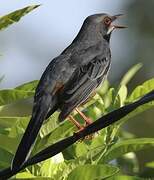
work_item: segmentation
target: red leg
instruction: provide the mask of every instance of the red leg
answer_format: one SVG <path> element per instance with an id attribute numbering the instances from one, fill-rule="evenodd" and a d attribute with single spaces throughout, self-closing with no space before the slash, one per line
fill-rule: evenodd
<path id="1" fill-rule="evenodd" d="M 77 108 L 74 110 L 76 110 L 86 123 L 86 125 L 89 125 L 93 123 L 93 121 L 89 118 L 86 116 L 84 116 L 86 115 Z"/>
<path id="2" fill-rule="evenodd" d="M 81 125 L 80 125 L 78 121 L 76 121 L 74 117 L 70 115 L 68 117 L 71 122 L 79 129 L 79 131 L 83 130 L 85 128 Z"/>
<path id="3" fill-rule="evenodd" d="M 74 117 L 70 115 L 68 117 L 70 121 L 71 122 L 80 130 L 76 132 L 76 134 L 80 133 L 85 127 L 86 126 L 94 122 L 89 118 L 84 115 L 81 111 L 76 108 L 76 110 L 85 121 L 86 123 L 87 124 L 83 126 L 77 121 L 76 121 Z M 86 138 L 81 139 L 81 141 L 86 140 L 92 140 L 94 138 L 95 134 L 92 134 L 85 137 Z"/>

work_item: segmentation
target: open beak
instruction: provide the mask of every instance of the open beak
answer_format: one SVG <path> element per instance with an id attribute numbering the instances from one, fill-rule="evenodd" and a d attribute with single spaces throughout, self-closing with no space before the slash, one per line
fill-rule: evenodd
<path id="1" fill-rule="evenodd" d="M 111 23 L 111 25 L 109 27 L 107 34 L 109 34 L 115 29 L 119 29 L 128 28 L 125 26 L 119 25 L 115 25 Z M 116 15 L 115 15 L 111 17 L 112 21 L 113 22 L 119 18 L 120 17 L 124 15 L 122 14 L 118 14 Z"/>

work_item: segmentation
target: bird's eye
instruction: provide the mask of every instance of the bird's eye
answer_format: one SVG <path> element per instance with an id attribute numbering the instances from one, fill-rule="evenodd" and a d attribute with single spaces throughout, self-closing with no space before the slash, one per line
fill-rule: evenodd
<path id="1" fill-rule="evenodd" d="M 110 25 L 112 21 L 111 18 L 107 17 L 105 17 L 103 22 L 104 22 L 105 25 L 109 26 Z"/>

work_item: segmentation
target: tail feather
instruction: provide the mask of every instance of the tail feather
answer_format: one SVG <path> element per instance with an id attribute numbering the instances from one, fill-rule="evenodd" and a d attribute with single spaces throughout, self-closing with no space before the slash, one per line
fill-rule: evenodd
<path id="1" fill-rule="evenodd" d="M 29 157 L 36 139 L 39 131 L 42 125 L 44 120 L 45 120 L 48 113 L 48 110 L 51 102 L 49 97 L 50 96 L 46 97 L 46 102 L 44 98 L 43 102 L 38 105 L 34 107 L 32 117 L 30 121 L 22 138 L 15 155 L 13 160 L 12 163 L 11 169 L 14 170 L 16 170 L 23 166 L 23 165 L 27 160 Z"/>
<path id="2" fill-rule="evenodd" d="M 25 132 L 19 145 L 13 160 L 12 165 L 12 170 L 16 170 L 14 169 L 21 167 L 25 161 L 26 161 L 30 154 L 32 149 L 32 147 L 36 139 L 38 133 L 40 129 L 44 119 L 44 116 L 46 115 L 42 114 L 38 117 L 34 118 L 33 117 L 30 121 Z"/>

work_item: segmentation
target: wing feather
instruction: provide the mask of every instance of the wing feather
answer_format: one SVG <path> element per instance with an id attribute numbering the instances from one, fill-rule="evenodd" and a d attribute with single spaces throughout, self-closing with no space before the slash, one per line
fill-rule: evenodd
<path id="1" fill-rule="evenodd" d="M 75 71 L 72 77 L 68 83 L 67 83 L 61 96 L 61 98 L 63 101 L 63 105 L 61 108 L 61 113 L 59 117 L 59 118 L 61 121 L 76 107 L 80 104 L 84 102 L 89 96 L 98 86 L 102 81 L 104 78 L 104 77 L 108 71 L 110 65 L 110 61 L 96 59 L 94 60 L 86 65 L 87 66 L 82 66 Z"/>

